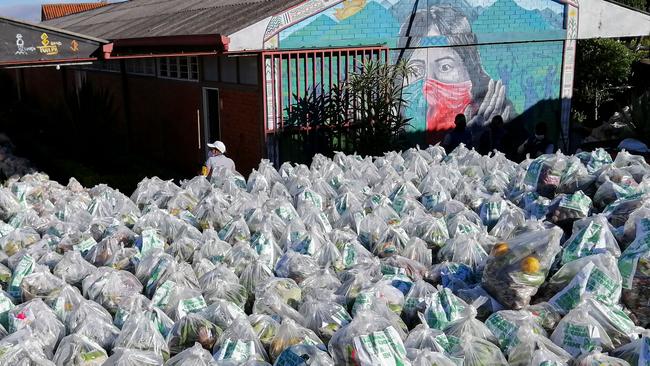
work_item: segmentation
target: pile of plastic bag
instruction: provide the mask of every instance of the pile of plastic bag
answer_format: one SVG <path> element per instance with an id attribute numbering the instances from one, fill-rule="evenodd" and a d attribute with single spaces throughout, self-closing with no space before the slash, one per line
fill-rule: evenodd
<path id="1" fill-rule="evenodd" d="M 546 155 L 517 164 L 498 154 L 482 156 L 461 146 L 448 155 L 438 145 L 374 158 L 337 154 L 331 159 L 316 155 L 311 166 L 284 164 L 278 170 L 264 160 L 248 179 L 230 171 L 218 171 L 210 181 L 201 176 L 177 184 L 156 178 L 144 179 L 130 197 L 107 186 L 83 187 L 73 178 L 65 187 L 40 173 L 11 177 L 0 189 L 0 365 L 134 365 L 468 365 L 581 365 L 650 365 L 650 273 L 650 166 L 641 158 L 622 151 L 614 160 L 602 150 L 570 156 Z"/>

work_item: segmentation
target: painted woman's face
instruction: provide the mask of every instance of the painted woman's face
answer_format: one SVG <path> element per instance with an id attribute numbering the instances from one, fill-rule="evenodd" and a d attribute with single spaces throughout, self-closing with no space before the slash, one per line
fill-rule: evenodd
<path id="1" fill-rule="evenodd" d="M 434 79 L 443 83 L 451 84 L 464 82 L 470 80 L 469 74 L 462 60 L 457 52 L 450 47 L 431 47 L 418 49 L 414 51 L 409 60 L 410 64 L 416 68 L 416 75 L 411 82 L 423 79 Z"/>

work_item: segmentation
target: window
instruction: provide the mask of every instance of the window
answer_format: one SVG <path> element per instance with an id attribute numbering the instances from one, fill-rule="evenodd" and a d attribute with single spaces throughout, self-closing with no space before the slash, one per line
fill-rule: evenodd
<path id="1" fill-rule="evenodd" d="M 160 58 L 158 64 L 158 75 L 163 78 L 169 78 L 183 80 L 192 80 L 194 81 L 199 79 L 198 57 L 191 57 L 183 56 L 181 57 L 172 57 Z"/>
<path id="2" fill-rule="evenodd" d="M 203 62 L 203 70 L 204 78 L 206 81 L 210 81 L 219 82 L 219 57 L 204 57 Z"/>
<path id="3" fill-rule="evenodd" d="M 221 81 L 228 83 L 238 83 L 237 66 L 237 61 L 238 57 L 234 57 L 222 56 L 220 60 Z"/>
<path id="4" fill-rule="evenodd" d="M 239 57 L 239 80 L 241 84 L 253 85 L 257 85 L 258 81 L 258 64 L 256 56 L 248 56 L 246 57 Z"/>
<path id="5" fill-rule="evenodd" d="M 125 64 L 126 72 L 130 74 L 144 75 L 148 75 L 152 76 L 155 75 L 155 60 L 150 58 L 143 59 L 135 59 L 127 60 Z"/>

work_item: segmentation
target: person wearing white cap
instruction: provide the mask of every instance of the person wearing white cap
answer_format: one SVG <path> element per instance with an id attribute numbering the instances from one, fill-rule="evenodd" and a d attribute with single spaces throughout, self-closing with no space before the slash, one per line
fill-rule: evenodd
<path id="1" fill-rule="evenodd" d="M 208 169 L 207 177 L 210 178 L 214 172 L 220 169 L 230 169 L 231 171 L 235 171 L 235 165 L 232 159 L 229 158 L 224 155 L 226 151 L 226 147 L 224 143 L 220 141 L 216 141 L 213 143 L 208 143 L 207 146 L 211 151 L 211 157 L 207 159 L 206 166 Z"/>

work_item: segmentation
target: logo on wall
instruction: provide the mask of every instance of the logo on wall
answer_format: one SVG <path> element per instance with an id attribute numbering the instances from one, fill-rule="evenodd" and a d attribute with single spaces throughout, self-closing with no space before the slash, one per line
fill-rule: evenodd
<path id="1" fill-rule="evenodd" d="M 16 43 L 17 51 L 14 53 L 17 55 L 29 55 L 27 54 L 33 52 L 37 49 L 34 47 L 25 47 L 25 46 L 22 34 L 16 34 Z"/>
<path id="2" fill-rule="evenodd" d="M 70 47 L 71 51 L 76 52 L 80 51 L 79 50 L 79 45 L 77 41 L 76 40 L 72 40 Z"/>
<path id="3" fill-rule="evenodd" d="M 41 53 L 51 56 L 56 55 L 60 52 L 59 51 L 58 47 L 62 45 L 62 43 L 60 42 L 51 42 L 47 34 L 43 33 L 41 36 L 41 40 L 42 46 L 37 47 Z"/>

